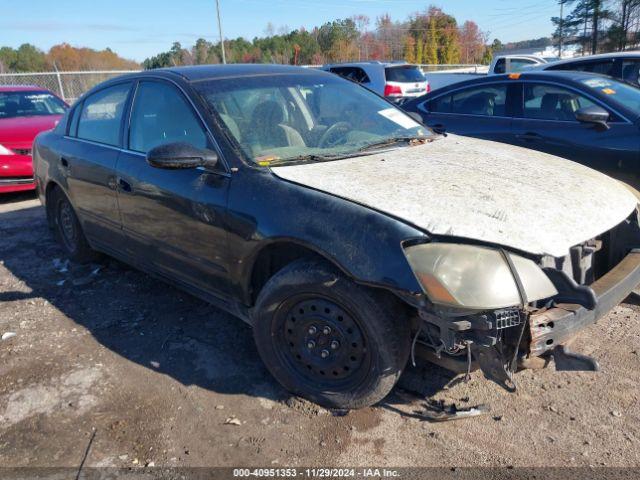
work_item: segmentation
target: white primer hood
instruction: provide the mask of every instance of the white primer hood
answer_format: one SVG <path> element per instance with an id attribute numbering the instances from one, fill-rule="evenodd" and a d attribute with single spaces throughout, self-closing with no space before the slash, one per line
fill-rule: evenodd
<path id="1" fill-rule="evenodd" d="M 616 180 L 574 162 L 524 148 L 449 134 L 446 138 L 419 146 L 399 148 L 377 154 L 320 163 L 273 167 L 272 171 L 281 178 L 320 190 L 373 208 L 400 218 L 433 234 L 456 236 L 494 243 L 535 254 L 545 254 L 557 257 L 567 255 L 570 247 L 595 237 L 619 224 L 634 210 L 638 201 L 631 191 Z"/>

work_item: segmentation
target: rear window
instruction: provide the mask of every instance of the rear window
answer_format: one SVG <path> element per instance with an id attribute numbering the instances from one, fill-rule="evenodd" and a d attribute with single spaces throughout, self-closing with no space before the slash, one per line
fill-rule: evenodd
<path id="1" fill-rule="evenodd" d="M 397 67 L 389 67 L 385 68 L 385 76 L 387 81 L 394 82 L 414 83 L 419 82 L 423 82 L 426 80 L 424 75 L 418 66 L 399 66 Z"/>

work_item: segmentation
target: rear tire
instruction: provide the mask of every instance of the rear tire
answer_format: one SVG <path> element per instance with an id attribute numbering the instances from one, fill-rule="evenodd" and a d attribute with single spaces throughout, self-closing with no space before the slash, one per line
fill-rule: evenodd
<path id="1" fill-rule="evenodd" d="M 331 267 L 316 261 L 298 260 L 276 273 L 267 283 L 259 294 L 254 311 L 254 338 L 260 355 L 271 374 L 289 391 L 323 406 L 332 408 L 355 409 L 375 404 L 386 396 L 396 383 L 406 363 L 410 347 L 410 335 L 408 322 L 394 299 L 386 293 L 360 287 Z"/>
<path id="2" fill-rule="evenodd" d="M 70 202 L 67 197 L 61 189 L 58 188 L 51 193 L 49 200 L 52 203 L 50 211 L 56 237 L 66 254 L 74 261 L 80 263 L 87 263 L 99 259 L 100 255 L 91 248 L 83 232 L 76 214 Z"/>

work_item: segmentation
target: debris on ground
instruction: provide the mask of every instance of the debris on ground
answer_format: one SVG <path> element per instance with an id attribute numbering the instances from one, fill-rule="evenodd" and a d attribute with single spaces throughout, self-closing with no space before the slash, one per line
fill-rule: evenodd
<path id="1" fill-rule="evenodd" d="M 478 416 L 488 412 L 489 408 L 483 404 L 475 406 L 461 409 L 454 403 L 446 405 L 443 400 L 437 401 L 428 400 L 424 405 L 425 409 L 424 411 L 416 411 L 416 414 L 428 421 L 435 422 L 442 422 L 468 418 Z"/>
<path id="2" fill-rule="evenodd" d="M 67 259 L 63 261 L 62 260 L 58 258 L 54 258 L 52 262 L 54 268 L 60 273 L 64 273 L 68 272 L 69 260 Z"/>
<path id="3" fill-rule="evenodd" d="M 16 336 L 17 334 L 14 332 L 5 332 L 4 334 L 3 332 L 1 339 L 4 341 Z"/>
<path id="4" fill-rule="evenodd" d="M 226 424 L 240 426 L 242 425 L 241 421 L 238 418 L 234 417 L 230 417 L 225 420 L 224 424 Z"/>

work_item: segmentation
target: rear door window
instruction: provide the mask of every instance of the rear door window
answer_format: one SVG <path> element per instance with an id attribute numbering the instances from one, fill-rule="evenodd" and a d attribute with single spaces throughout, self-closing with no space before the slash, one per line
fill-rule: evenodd
<path id="1" fill-rule="evenodd" d="M 333 73 L 357 83 L 364 83 L 371 82 L 366 72 L 362 68 L 358 67 L 333 67 L 329 69 Z"/>
<path id="2" fill-rule="evenodd" d="M 547 69 L 550 70 L 577 71 L 589 72 L 612 76 L 614 75 L 614 63 L 613 58 L 601 61 L 592 61 L 572 62 L 551 67 Z"/>
<path id="3" fill-rule="evenodd" d="M 114 146 L 118 146 L 119 144 L 121 122 L 127 98 L 131 87 L 131 83 L 125 83 L 106 88 L 95 93 L 90 96 L 84 101 L 78 123 L 77 132 L 77 137 L 83 139 Z"/>
<path id="4" fill-rule="evenodd" d="M 470 88 L 457 93 L 453 94 L 451 102 L 451 109 L 452 113 L 461 114 L 469 114 L 487 116 L 506 116 L 506 108 L 507 88 L 507 84 L 495 84 Z"/>
<path id="5" fill-rule="evenodd" d="M 451 113 L 451 107 L 452 95 L 445 95 L 428 102 L 428 111 L 435 113 Z"/>
<path id="6" fill-rule="evenodd" d="M 415 66 L 404 66 L 390 67 L 385 68 L 385 73 L 386 81 L 390 82 L 411 83 L 425 82 L 425 77 L 419 67 Z"/>
<path id="7" fill-rule="evenodd" d="M 622 65 L 622 80 L 633 84 L 637 86 L 640 85 L 640 59 L 633 59 L 629 60 L 623 60 Z"/>

